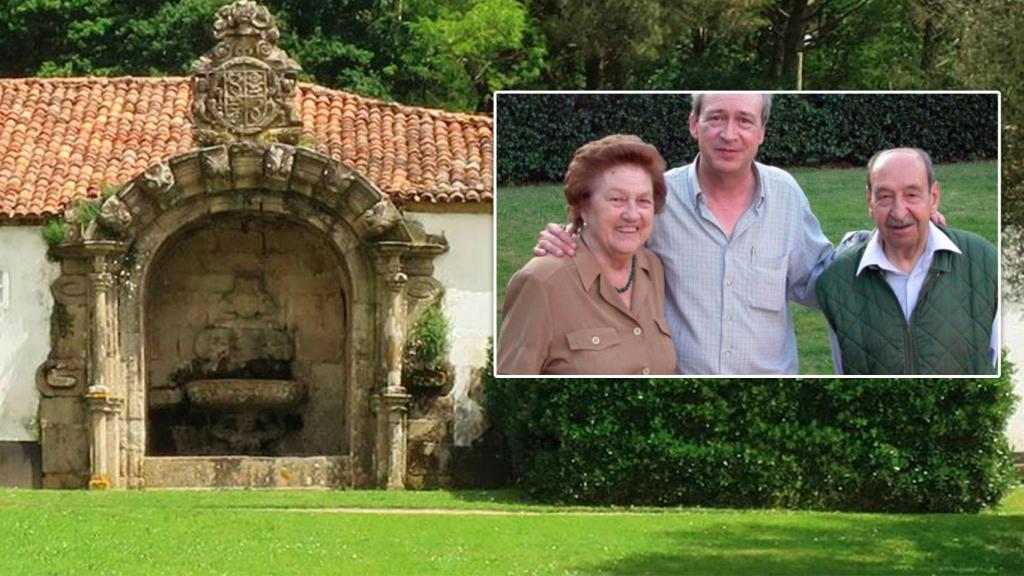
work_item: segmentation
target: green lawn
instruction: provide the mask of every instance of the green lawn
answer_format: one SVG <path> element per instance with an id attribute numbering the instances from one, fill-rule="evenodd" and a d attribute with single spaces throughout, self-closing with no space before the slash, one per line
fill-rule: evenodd
<path id="1" fill-rule="evenodd" d="M 617 509 L 565 508 L 531 505 L 511 492 L 309 492 L 265 491 L 71 492 L 0 490 L 0 574 L 447 574 L 1024 574 L 1024 488 L 1018 487 L 997 509 L 979 514 L 897 515 L 691 509 Z"/>
<path id="2" fill-rule="evenodd" d="M 508 280 L 529 258 L 538 233 L 546 222 L 566 222 L 564 199 L 560 185 L 499 188 L 497 202 L 497 246 L 498 322 Z M 942 188 L 940 207 L 951 226 L 976 232 L 995 244 L 998 236 L 998 164 L 990 162 L 936 166 L 936 174 Z M 868 218 L 864 190 L 864 169 L 793 169 L 792 173 L 804 189 L 827 237 L 837 244 L 846 231 L 873 228 L 873 222 Z M 827 324 L 820 312 L 797 305 L 791 305 L 798 342 L 802 374 L 832 374 L 832 365 L 827 336 Z"/>

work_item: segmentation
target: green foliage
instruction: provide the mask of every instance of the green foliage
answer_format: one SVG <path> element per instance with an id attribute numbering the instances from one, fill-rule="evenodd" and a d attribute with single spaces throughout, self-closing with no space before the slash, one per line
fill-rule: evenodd
<path id="1" fill-rule="evenodd" d="M 961 0 L 952 3 L 959 16 L 956 21 L 959 34 L 958 57 L 955 63 L 954 73 L 968 86 L 980 88 L 1001 88 L 1003 100 L 1003 132 L 1002 181 L 1003 191 L 1002 214 L 1005 235 L 1003 246 L 1004 279 L 1010 288 L 1003 293 L 1009 298 L 1019 302 L 1024 298 L 1024 202 L 1024 51 L 1020 50 L 1019 31 L 1024 24 L 1024 14 L 1019 3 L 1011 0 Z"/>
<path id="2" fill-rule="evenodd" d="M 507 438 L 520 484 L 532 495 L 544 501 L 597 504 L 686 505 L 741 507 L 774 507 L 874 511 L 975 511 L 998 502 L 1016 480 L 1004 430 L 1013 405 L 1012 367 L 1004 357 L 1002 377 L 992 379 L 787 380 L 715 380 L 499 379 L 491 377 L 486 384 L 489 415 Z"/>
<path id="3" fill-rule="evenodd" d="M 805 89 L 932 89 L 957 87 L 962 85 L 952 74 L 952 64 L 956 59 L 951 28 L 955 19 L 949 17 L 950 3 L 930 0 L 908 0 L 897 2 L 873 1 L 845 26 L 837 30 L 827 42 L 818 44 L 806 54 L 804 63 Z"/>
<path id="4" fill-rule="evenodd" d="M 46 221 L 42 228 L 42 234 L 44 239 L 51 248 L 57 247 L 63 242 L 67 235 L 67 224 L 65 220 L 61 218 L 53 218 Z"/>
<path id="5" fill-rule="evenodd" d="M 881 149 L 896 146 L 915 146 L 929 150 L 936 162 L 943 163 L 995 158 L 997 153 L 998 121 L 996 100 L 992 95 L 960 94 L 823 94 L 815 95 L 777 95 L 758 160 L 780 166 L 816 166 L 824 163 L 863 167 L 872 154 Z M 497 117 L 499 150 L 498 159 L 498 179 L 501 184 L 517 182 L 560 181 L 575 149 L 584 143 L 614 132 L 637 134 L 657 147 L 670 167 L 689 163 L 698 151 L 687 131 L 689 96 L 676 94 L 640 95 L 616 94 L 508 94 L 500 96 Z"/>
<path id="6" fill-rule="evenodd" d="M 529 82 L 540 74 L 545 44 L 519 0 L 480 0 L 389 2 L 374 0 L 265 0 L 281 31 L 281 46 L 303 66 L 303 79 L 380 98 L 462 109 L 489 109 L 491 91 Z M 13 0 L 0 7 L 0 76 L 187 75 L 192 62 L 215 45 L 211 33 L 216 10 L 232 0 L 150 0 L 142 3 L 128 0 Z"/>
<path id="7" fill-rule="evenodd" d="M 631 70 L 656 58 L 673 21 L 668 16 L 661 0 L 560 0 L 553 2 L 539 2 L 535 10 L 544 12 L 541 22 L 554 53 L 561 57 L 563 66 L 570 67 L 580 75 L 586 89 L 622 88 L 635 78 Z"/>
<path id="8" fill-rule="evenodd" d="M 407 341 L 405 352 L 405 362 L 411 366 L 439 370 L 444 368 L 450 348 L 450 326 L 449 321 L 440 306 L 436 305 L 427 309 L 417 321 L 414 328 Z"/>
<path id="9" fill-rule="evenodd" d="M 77 223 L 82 224 L 88 224 L 95 221 L 100 215 L 102 205 L 102 201 L 98 198 L 93 199 L 78 201 L 74 206 L 74 218 Z"/>
<path id="10" fill-rule="evenodd" d="M 285 361 L 262 359 L 253 360 L 242 363 L 228 363 L 193 359 L 178 364 L 170 373 L 168 380 L 176 386 L 182 386 L 193 381 L 203 379 L 261 379 L 292 380 L 293 374 L 290 363 Z"/>
<path id="11" fill-rule="evenodd" d="M 666 45 L 660 48 L 652 62 L 648 66 L 650 73 L 636 71 L 644 88 L 672 90 L 682 87 L 706 89 L 763 89 L 769 86 L 766 82 L 763 59 L 758 56 L 757 31 L 767 25 L 767 21 L 756 8 L 765 1 L 737 0 L 709 0 L 702 2 L 665 6 L 666 15 L 663 25 L 670 26 L 665 35 Z"/>
<path id="12" fill-rule="evenodd" d="M 121 188 L 120 186 L 114 184 L 108 183 L 102 183 L 100 187 L 100 199 L 105 200 L 110 197 L 117 194 Z"/>
<path id="13" fill-rule="evenodd" d="M 1007 103 L 1018 99 L 1020 51 L 1013 48 L 1022 15 L 1012 0 L 834 0 L 826 3 L 803 0 L 708 0 L 701 2 L 668 2 L 658 0 L 264 0 L 281 26 L 281 44 L 305 68 L 304 78 L 328 86 L 404 102 L 486 111 L 491 90 L 506 88 L 731 89 L 793 88 L 797 52 L 802 50 L 804 87 L 833 89 L 1004 87 Z M 0 76 L 150 75 L 187 73 L 191 62 L 214 45 L 210 33 L 215 11 L 229 0 L 10 0 L 0 4 Z"/>
<path id="14" fill-rule="evenodd" d="M 539 76 L 544 49 L 529 26 L 525 9 L 518 0 L 464 0 L 439 6 L 435 14 L 424 15 L 407 24 L 409 47 L 402 55 L 402 68 L 398 75 L 409 88 L 415 101 L 438 103 L 447 108 L 491 110 L 491 92 L 530 81 Z"/>
<path id="15" fill-rule="evenodd" d="M 305 148 L 316 151 L 318 147 L 322 145 L 321 140 L 317 138 L 304 135 L 300 137 L 296 145 Z"/>

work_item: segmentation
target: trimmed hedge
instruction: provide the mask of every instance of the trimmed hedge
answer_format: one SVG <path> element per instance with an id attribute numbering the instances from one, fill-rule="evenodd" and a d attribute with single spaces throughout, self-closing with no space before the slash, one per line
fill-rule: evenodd
<path id="1" fill-rule="evenodd" d="M 497 430 L 504 434 L 512 458 L 516 481 L 532 496 L 543 501 L 588 504 L 725 506 L 730 507 L 775 507 L 867 511 L 971 512 L 997 502 L 1013 484 L 1015 475 L 1004 428 L 1012 408 L 1012 367 L 1006 359 L 999 379 L 806 380 L 792 379 L 724 380 L 497 379 L 492 376 L 487 384 L 488 413 Z"/>
<path id="2" fill-rule="evenodd" d="M 862 167 L 876 151 L 896 146 L 915 146 L 927 150 L 938 163 L 994 159 L 997 155 L 998 121 L 997 99 L 994 94 L 960 94 L 848 94 L 776 95 L 759 161 L 774 165 L 788 167 L 834 164 Z M 686 94 L 564 94 L 523 93 L 499 95 L 497 105 L 497 163 L 499 184 L 560 181 L 575 149 L 587 142 L 615 132 L 636 134 L 657 147 L 670 167 L 690 163 L 698 151 L 688 131 L 690 97 Z"/>

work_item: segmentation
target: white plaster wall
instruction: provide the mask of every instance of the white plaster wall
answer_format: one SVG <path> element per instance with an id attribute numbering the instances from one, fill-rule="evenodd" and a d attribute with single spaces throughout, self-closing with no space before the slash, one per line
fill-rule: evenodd
<path id="1" fill-rule="evenodd" d="M 49 287 L 59 274 L 59 267 L 45 258 L 47 248 L 39 227 L 19 226 L 0 227 L 0 271 L 6 271 L 9 282 L 9 300 L 6 308 L 0 307 L 0 441 L 38 441 L 37 417 L 39 396 L 35 383 L 36 370 L 47 357 L 50 347 L 50 316 L 53 304 Z"/>
<path id="2" fill-rule="evenodd" d="M 1004 297 L 1002 316 L 1002 346 L 1009 349 L 1009 358 L 1014 364 L 1017 370 L 1014 378 L 1015 392 L 1018 398 L 1014 414 L 1010 418 L 1007 432 L 1012 449 L 1016 452 L 1024 452 L 1024 305 L 1008 302 Z"/>
<path id="3" fill-rule="evenodd" d="M 455 400 L 456 410 L 454 433 L 456 445 L 468 445 L 482 430 L 482 413 L 478 405 L 467 397 L 473 371 L 485 364 L 487 343 L 491 335 L 494 314 L 492 286 L 493 268 L 493 218 L 491 214 L 457 214 L 405 213 L 410 217 L 422 223 L 428 233 L 444 235 L 449 243 L 449 251 L 434 260 L 435 270 L 434 276 L 445 285 L 444 306 L 452 327 L 452 347 L 449 358 L 456 371 L 452 394 Z"/>

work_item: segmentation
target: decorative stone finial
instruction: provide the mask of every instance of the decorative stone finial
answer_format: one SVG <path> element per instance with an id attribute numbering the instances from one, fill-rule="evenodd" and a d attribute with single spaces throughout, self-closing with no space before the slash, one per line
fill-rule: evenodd
<path id="1" fill-rule="evenodd" d="M 239 0 L 218 10 L 214 26 L 214 36 L 219 42 L 212 50 L 193 63 L 193 98 L 192 111 L 195 141 L 201 145 L 275 141 L 296 143 L 301 133 L 301 121 L 296 108 L 298 74 L 302 68 L 276 45 L 280 35 L 273 17 L 265 7 L 248 0 Z"/>

